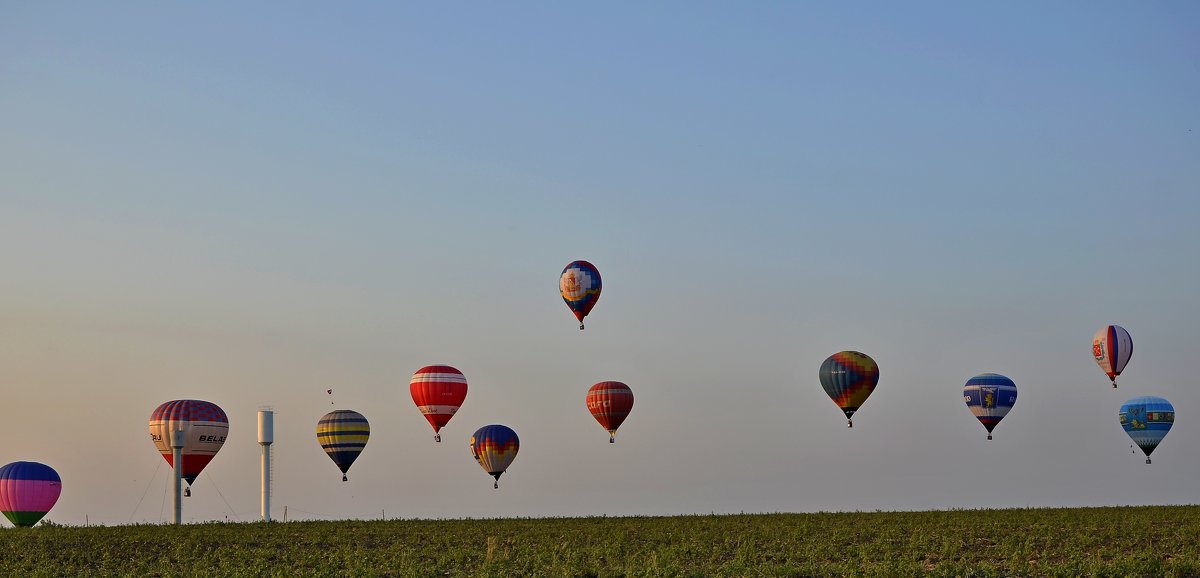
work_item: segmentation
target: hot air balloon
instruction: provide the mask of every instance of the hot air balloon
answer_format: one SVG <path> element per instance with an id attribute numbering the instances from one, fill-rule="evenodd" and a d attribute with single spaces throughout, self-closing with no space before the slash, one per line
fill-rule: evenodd
<path id="1" fill-rule="evenodd" d="M 498 480 L 508 467 L 516 456 L 519 448 L 519 439 L 515 431 L 504 425 L 495 424 L 485 426 L 477 430 L 471 438 L 469 443 L 473 457 L 482 468 L 495 479 L 494 488 L 498 488 Z"/>
<path id="2" fill-rule="evenodd" d="M 600 295 L 602 287 L 601 277 L 596 267 L 586 261 L 578 260 L 572 262 L 565 267 L 560 276 L 560 293 L 563 299 L 580 322 L 580 330 L 584 329 L 583 318 L 587 316 L 595 305 Z"/>
<path id="3" fill-rule="evenodd" d="M 55 470 L 48 466 L 37 462 L 17 461 L 0 467 L 0 510 L 16 527 L 32 527 L 46 515 L 55 504 L 61 493 L 61 479 Z"/>
<path id="4" fill-rule="evenodd" d="M 875 361 L 865 354 L 855 351 L 842 351 L 827 358 L 820 367 L 819 374 L 820 383 L 829 396 L 845 414 L 849 427 L 853 427 L 852 417 L 874 390 L 879 380 L 879 370 Z"/>
<path id="5" fill-rule="evenodd" d="M 1143 396 L 1131 399 L 1121 406 L 1119 414 L 1120 422 L 1124 430 L 1142 450 L 1146 456 L 1146 463 L 1151 464 L 1150 456 L 1172 427 L 1175 417 L 1175 410 L 1170 402 L 1160 397 Z"/>
<path id="6" fill-rule="evenodd" d="M 468 387 L 465 377 L 458 369 L 445 365 L 434 365 L 421 368 L 413 376 L 410 382 L 410 394 L 419 411 L 423 414 L 435 431 L 435 441 L 440 442 L 440 429 L 448 423 L 464 402 Z"/>
<path id="7" fill-rule="evenodd" d="M 168 464 L 174 466 L 173 462 L 170 431 L 184 431 L 185 443 L 182 452 L 182 478 L 189 484 L 184 496 L 191 496 L 190 487 L 196 478 L 221 448 L 227 437 L 229 424 L 225 412 L 214 403 L 198 400 L 173 400 L 162 404 L 153 412 L 149 421 L 149 430 L 153 442 Z"/>
<path id="8" fill-rule="evenodd" d="M 1108 325 L 1097 331 L 1094 336 L 1092 349 L 1095 360 L 1101 369 L 1110 378 L 1113 387 L 1117 388 L 1116 377 L 1120 375 L 1129 361 L 1133 350 L 1133 344 L 1130 334 L 1122 327 L 1115 325 Z"/>
<path id="9" fill-rule="evenodd" d="M 1008 413 L 1014 404 L 1017 397 L 1017 389 L 1015 383 L 1007 377 L 993 373 L 984 373 L 973 377 L 968 380 L 963 391 L 963 399 L 970 410 L 984 426 L 988 433 L 987 439 L 992 440 L 992 432 L 995 427 Z"/>
<path id="10" fill-rule="evenodd" d="M 615 443 L 615 434 L 617 430 L 630 413 L 634 403 L 634 397 L 632 391 L 626 384 L 615 381 L 605 381 L 593 384 L 586 395 L 586 404 L 593 417 L 610 433 L 610 443 Z"/>
<path id="11" fill-rule="evenodd" d="M 365 447 L 369 438 L 370 430 L 368 422 L 364 416 L 357 412 L 349 410 L 336 410 L 324 415 L 317 424 L 316 437 L 322 448 L 343 474 L 342 482 L 349 481 L 346 473 Z"/>

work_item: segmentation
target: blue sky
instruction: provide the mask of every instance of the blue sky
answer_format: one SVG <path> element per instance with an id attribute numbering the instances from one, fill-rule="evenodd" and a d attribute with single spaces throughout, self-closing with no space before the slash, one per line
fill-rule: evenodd
<path id="1" fill-rule="evenodd" d="M 162 514 L 138 496 L 160 496 L 165 483 L 144 428 L 151 409 L 170 398 L 197 397 L 217 402 L 231 415 L 232 436 L 187 506 L 190 519 L 252 518 L 258 507 L 254 409 L 266 403 L 279 409 L 277 504 L 327 517 L 607 514 L 1196 502 L 1188 407 L 1200 406 L 1192 382 L 1200 165 L 1200 8 L 1187 3 L 736 5 L 716 3 L 484 6 L 274 4 L 9 6 L 0 20 L 0 214 L 5 274 L 0 296 L 0 361 L 11 412 L 0 426 L 0 461 L 39 459 L 59 469 L 66 489 L 52 520 L 154 520 Z M 880 363 L 883 380 L 848 432 L 815 379 L 822 359 L 840 349 L 864 350 Z M 466 403 L 436 447 L 407 395 L 407 377 L 424 364 L 459 366 L 472 384 Z M 312 438 L 331 386 L 339 406 L 364 412 L 376 432 L 345 485 Z M 1181 419 L 1148 469 L 1129 453 L 1115 410 L 1134 395 L 1161 395 L 1175 402 Z M 1022 396 L 989 445 L 958 395 L 967 377 L 987 370 L 1012 376 Z M 514 426 L 524 444 L 498 495 L 461 446 L 474 428 L 496 421 Z M 597 264 L 605 278 L 605 293 L 582 334 L 552 288 L 563 265 L 579 257 Z M 587 385 L 607 378 L 629 382 L 638 401 L 614 448 L 582 407 Z M 1088 355 L 1091 333 L 1108 322 L 1127 326 L 1138 345 L 1122 388 L 1113 392 Z"/>

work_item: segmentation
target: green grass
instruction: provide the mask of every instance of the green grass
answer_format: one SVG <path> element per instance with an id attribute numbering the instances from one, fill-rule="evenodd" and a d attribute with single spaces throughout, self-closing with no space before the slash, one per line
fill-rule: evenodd
<path id="1" fill-rule="evenodd" d="M 824 576 L 1200 576 L 1200 506 L 1043 509 L 886 513 L 836 513 L 622 518 L 370 521 L 103 527 L 43 527 L 0 531 L 0 576 L 82 576 L 86 575 L 197 576 L 277 575 L 282 576 Z"/>

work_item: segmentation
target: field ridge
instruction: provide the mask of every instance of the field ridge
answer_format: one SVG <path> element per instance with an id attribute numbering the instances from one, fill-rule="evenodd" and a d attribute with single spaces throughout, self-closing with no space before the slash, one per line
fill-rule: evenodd
<path id="1" fill-rule="evenodd" d="M 612 517 L 307 521 L 269 524 L 221 522 L 175 526 L 151 524 L 103 527 L 44 526 L 0 532 L 0 575 L 47 576 L 294 576 L 921 576 L 1200 576 L 1200 505 L 869 512 L 844 512 Z"/>

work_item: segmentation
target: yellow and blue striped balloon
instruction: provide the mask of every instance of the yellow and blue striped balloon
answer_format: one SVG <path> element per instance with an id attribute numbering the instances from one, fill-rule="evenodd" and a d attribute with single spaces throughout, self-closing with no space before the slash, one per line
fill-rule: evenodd
<path id="1" fill-rule="evenodd" d="M 369 437 L 370 429 L 367 419 L 357 412 L 349 410 L 335 410 L 322 417 L 317 426 L 317 440 L 323 449 L 343 473 L 343 482 L 348 480 L 346 473 L 365 447 Z"/>

